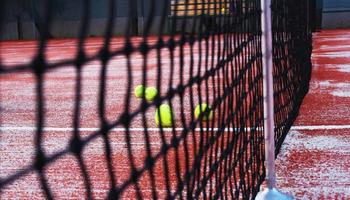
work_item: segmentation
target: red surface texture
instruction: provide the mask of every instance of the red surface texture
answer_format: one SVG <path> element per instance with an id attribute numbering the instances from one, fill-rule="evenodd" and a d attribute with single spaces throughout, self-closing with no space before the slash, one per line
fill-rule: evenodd
<path id="1" fill-rule="evenodd" d="M 350 41 L 350 30 L 335 30 L 316 33 L 314 39 L 313 70 L 309 93 L 304 100 L 296 125 L 299 129 L 293 129 L 287 137 L 277 161 L 278 188 L 292 194 L 298 199 L 350 199 Z M 73 117 L 76 72 L 72 65 L 52 70 L 45 75 L 45 127 L 60 128 L 60 131 L 48 130 L 44 132 L 44 149 L 48 155 L 66 148 L 69 142 Z M 29 72 L 1 76 L 1 127 L 35 127 L 35 77 Z M 31 164 L 33 160 L 35 131 L 26 128 L 22 130 L 2 130 L 0 136 L 0 150 L 1 154 L 0 171 L 0 178 L 6 177 Z M 50 185 L 56 185 L 52 189 L 55 196 L 59 199 L 80 199 L 84 189 L 83 179 L 79 173 L 77 161 L 72 155 L 68 154 L 49 166 L 46 171 Z M 92 60 L 83 68 L 81 116 L 81 127 L 99 128 L 98 111 L 98 98 L 99 76 L 101 63 Z M 107 94 L 106 108 L 108 120 L 113 121 L 123 112 L 123 102 L 126 91 L 126 58 L 116 56 L 108 63 L 107 82 L 107 91 L 114 91 Z M 93 188 L 93 197 L 97 199 L 105 198 L 109 187 L 109 181 L 104 154 L 102 137 L 100 137 L 87 145 L 83 153 Z M 38 174 L 31 173 L 9 185 L 2 192 L 0 199 L 43 199 L 44 195 L 38 183 Z M 32 41 L 4 42 L 0 44 L 1 61 L 8 66 L 28 63 L 35 52 L 36 43 Z M 119 167 L 115 169 L 117 182 L 121 183 L 130 176 L 127 148 L 122 134 L 115 131 L 110 134 L 113 160 Z M 55 40 L 48 44 L 47 58 L 49 63 L 75 57 L 76 40 Z M 176 162 L 176 152 L 171 151 L 168 156 L 157 161 L 155 166 L 157 190 L 159 197 L 165 197 L 165 181 L 161 173 L 165 172 L 161 160 L 169 158 L 169 162 Z M 134 154 L 139 156 L 135 164 L 141 166 L 146 155 L 142 131 L 133 131 L 131 140 Z M 142 55 L 134 55 L 132 88 L 141 83 L 142 67 Z M 150 52 L 147 66 L 148 84 L 152 85 L 156 84 L 157 60 L 151 57 L 157 52 Z M 85 48 L 90 56 L 101 47 L 101 39 L 89 39 Z M 158 131 L 150 131 L 151 148 L 154 152 L 158 152 L 161 144 Z M 143 195 L 150 198 L 150 191 L 143 186 L 148 184 L 149 178 L 147 173 L 140 181 Z M 191 116 L 189 106 L 190 99 L 186 96 L 184 114 L 187 119 Z M 140 100 L 132 98 L 130 105 L 131 112 L 140 106 Z M 119 38 L 112 40 L 112 49 L 119 48 L 123 41 Z M 133 128 L 142 127 L 141 116 L 134 118 Z M 132 199 L 136 196 L 132 188 L 129 193 L 124 193 L 122 197 L 126 199 Z M 162 62 L 169 62 L 169 53 L 162 52 Z M 154 119 L 154 110 L 149 110 L 146 115 L 147 119 Z M 169 174 L 174 175 L 170 180 L 176 180 L 174 167 L 169 169 Z M 184 159 L 179 159 L 180 169 L 184 170 L 185 164 Z M 92 131 L 81 131 L 82 137 L 90 135 Z M 192 155 L 194 145 L 190 140 L 188 146 L 193 147 L 188 150 Z M 167 132 L 166 139 L 169 144 L 172 132 Z M 189 63 L 189 54 L 185 52 L 185 64 Z M 154 120 L 149 120 L 148 127 L 155 127 Z M 189 79 L 189 71 L 184 71 L 184 79 Z M 174 109 L 180 113 L 180 104 L 175 104 Z M 164 76 L 164 84 L 169 82 L 169 76 Z M 163 69 L 162 73 L 169 75 L 169 69 Z M 173 87 L 179 83 L 179 79 L 174 79 Z M 183 149 L 179 149 L 179 157 L 183 157 Z M 201 137 L 196 131 L 191 137 Z M 174 73 L 178 76 L 178 68 Z M 67 131 L 61 130 L 67 127 Z M 224 135 L 220 141 L 225 139 Z M 175 98 L 175 102 L 180 100 Z"/>
<path id="2" fill-rule="evenodd" d="M 310 85 L 310 90 L 304 101 L 300 111 L 300 114 L 295 125 L 305 127 L 301 130 L 292 130 L 285 140 L 281 153 L 278 157 L 276 166 L 277 168 L 278 186 L 281 190 L 292 194 L 298 199 L 321 199 L 325 200 L 338 199 L 350 199 L 350 85 L 350 30 L 330 30 L 321 32 L 314 34 L 313 66 L 312 79 Z M 316 125 L 320 127 L 316 130 L 309 130 Z"/>

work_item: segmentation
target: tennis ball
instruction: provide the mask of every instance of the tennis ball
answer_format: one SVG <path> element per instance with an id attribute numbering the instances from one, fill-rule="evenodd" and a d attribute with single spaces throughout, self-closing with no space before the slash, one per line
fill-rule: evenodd
<path id="1" fill-rule="evenodd" d="M 201 114 L 203 115 L 202 117 L 202 121 L 207 121 L 212 119 L 213 115 L 213 113 L 211 107 L 206 104 L 207 103 L 202 103 L 201 105 L 197 105 L 195 109 L 195 118 L 197 119 L 199 118 Z M 206 112 L 207 113 L 203 114 L 202 113 Z M 208 108 L 208 112 L 207 110 Z"/>
<path id="2" fill-rule="evenodd" d="M 137 98 L 142 98 L 145 87 L 142 85 L 137 85 L 134 90 L 134 93 Z"/>
<path id="3" fill-rule="evenodd" d="M 172 126 L 173 118 L 173 113 L 171 107 L 167 104 L 162 104 L 157 110 L 156 108 L 155 118 L 155 122 L 157 125 L 158 126 L 167 127 L 171 127 Z"/>
<path id="4" fill-rule="evenodd" d="M 154 87 L 147 87 L 145 91 L 145 97 L 147 101 L 153 101 L 156 96 L 158 95 L 158 90 Z"/>

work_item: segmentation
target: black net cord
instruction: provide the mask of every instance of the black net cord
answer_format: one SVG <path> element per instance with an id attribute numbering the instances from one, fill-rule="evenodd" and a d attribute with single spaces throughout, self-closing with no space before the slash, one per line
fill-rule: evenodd
<path id="1" fill-rule="evenodd" d="M 44 114 L 45 105 L 44 86 L 45 64 L 46 62 L 44 58 L 44 54 L 48 37 L 51 19 L 52 19 L 51 10 L 51 1 L 47 1 L 44 6 L 46 7 L 45 18 L 44 23 L 45 25 L 41 33 L 42 33 L 39 42 L 39 46 L 36 58 L 34 60 L 32 65 L 32 69 L 36 76 L 36 97 L 37 105 L 36 126 L 37 128 L 35 136 L 35 141 L 34 143 L 36 151 L 35 159 L 34 164 L 35 169 L 38 174 L 40 183 L 42 187 L 43 191 L 48 199 L 53 199 L 53 195 L 50 188 L 45 172 L 46 159 L 47 159 L 42 147 L 43 143 L 43 129 L 45 125 L 45 112 Z"/>
<path id="2" fill-rule="evenodd" d="M 74 111 L 73 128 L 74 126 L 73 136 L 70 144 L 71 150 L 76 157 L 80 169 L 83 177 L 86 191 L 86 199 L 93 199 L 92 194 L 92 189 L 91 182 L 90 178 L 88 174 L 88 169 L 82 155 L 82 150 L 83 150 L 81 142 L 81 138 L 79 129 L 80 125 L 81 106 L 82 98 L 81 94 L 82 86 L 82 69 L 84 62 L 85 57 L 84 46 L 87 37 L 87 33 L 89 28 L 90 10 L 90 0 L 85 0 L 83 6 L 82 21 L 80 30 L 79 35 L 80 41 L 79 39 L 78 48 L 76 62 L 76 77 L 75 84 L 76 82 Z"/>

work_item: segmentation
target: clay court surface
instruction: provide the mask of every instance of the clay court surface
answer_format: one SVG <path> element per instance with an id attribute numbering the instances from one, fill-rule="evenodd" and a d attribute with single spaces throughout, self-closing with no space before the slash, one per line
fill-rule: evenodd
<path id="1" fill-rule="evenodd" d="M 350 30 L 330 30 L 315 33 L 314 38 L 314 47 L 312 59 L 313 67 L 312 77 L 310 85 L 310 90 L 304 101 L 294 128 L 305 127 L 301 130 L 292 130 L 287 137 L 282 148 L 281 154 L 278 156 L 277 163 L 278 186 L 284 191 L 294 194 L 297 199 L 350 199 L 350 85 Z"/>
<path id="2" fill-rule="evenodd" d="M 350 40 L 350 30 L 331 30 L 314 33 L 313 69 L 310 90 L 304 101 L 297 121 L 287 137 L 277 161 L 278 188 L 295 195 L 296 199 L 350 199 Z M 30 72 L 19 69 L 17 73 L 1 75 L 1 124 L 0 147 L 1 156 L 0 169 L 0 179 L 13 175 L 17 171 L 31 165 L 35 149 L 33 144 L 36 124 L 35 119 L 36 102 L 35 89 L 35 78 Z M 44 87 L 46 112 L 43 146 L 48 155 L 67 149 L 72 132 L 76 71 L 68 65 L 62 68 L 53 68 L 46 74 Z M 92 60 L 83 68 L 81 115 L 80 131 L 83 137 L 88 137 L 99 129 L 100 123 L 98 116 L 98 95 L 100 80 L 100 63 Z M 80 198 L 85 186 L 81 177 L 78 173 L 78 166 L 73 156 L 67 154 L 53 163 L 45 170 L 54 195 L 59 199 Z M 107 80 L 106 113 L 109 121 L 114 122 L 122 112 L 124 97 L 127 90 L 127 73 L 125 59 L 116 55 L 108 64 Z M 95 199 L 104 198 L 109 188 L 109 180 L 104 155 L 102 139 L 98 137 L 84 148 L 84 156 L 91 181 Z M 20 199 L 39 199 L 44 198 L 35 173 L 28 172 L 25 176 L 10 183 L 1 193 L 1 199 L 15 198 Z M 31 40 L 21 42 L 0 42 L 1 61 L 8 66 L 28 63 L 34 54 L 37 44 Z M 124 127 L 116 127 L 110 135 L 115 165 L 119 166 L 115 171 L 117 183 L 123 183 L 130 175 L 127 147 L 124 141 Z M 49 63 L 59 62 L 75 56 L 75 40 L 53 40 L 48 44 L 47 58 Z M 141 155 L 136 161 L 137 166 L 143 165 L 145 155 L 144 148 L 143 125 L 141 116 L 134 119 L 131 129 L 133 153 Z M 154 110 L 149 110 L 146 115 L 152 148 L 157 153 L 162 143 L 159 139 L 159 132 L 154 123 Z M 149 52 L 147 63 L 148 85 L 156 84 L 157 60 L 149 56 L 157 52 Z M 142 55 L 136 55 L 133 65 L 132 88 L 142 80 Z M 165 195 L 162 164 L 156 164 L 156 178 L 160 196 Z M 88 39 L 86 47 L 88 55 L 94 55 L 102 45 L 101 39 Z M 184 113 L 185 118 L 192 118 L 188 94 L 185 98 L 185 108 L 181 111 L 181 104 L 174 103 L 174 109 Z M 140 186 L 145 198 L 152 196 L 146 186 L 149 177 L 145 177 Z M 165 130 L 165 140 L 170 140 L 172 134 L 181 134 L 181 126 L 174 132 Z M 130 104 L 131 111 L 139 107 L 140 101 L 132 97 Z M 112 41 L 112 48 L 117 49 L 125 41 L 117 38 Z M 171 179 L 176 180 L 174 167 L 170 166 L 169 173 L 174 175 Z M 133 198 L 135 193 L 123 193 L 124 198 Z M 191 53 L 186 52 L 184 60 L 189 62 Z M 182 169 L 187 164 L 180 159 L 178 163 Z M 197 144 L 191 140 L 188 145 L 195 149 Z M 196 131 L 191 134 L 195 137 L 200 137 L 200 131 Z M 169 157 L 174 160 L 176 152 L 169 152 Z M 185 69 L 184 79 L 188 78 L 190 72 Z M 164 76 L 164 82 L 168 84 L 170 76 Z M 169 74 L 171 69 L 164 69 L 162 73 Z M 173 84 L 177 85 L 180 81 L 175 79 Z M 163 52 L 164 57 L 170 56 L 167 52 Z M 179 102 L 175 97 L 174 102 Z M 180 152 L 177 156 L 182 157 Z"/>

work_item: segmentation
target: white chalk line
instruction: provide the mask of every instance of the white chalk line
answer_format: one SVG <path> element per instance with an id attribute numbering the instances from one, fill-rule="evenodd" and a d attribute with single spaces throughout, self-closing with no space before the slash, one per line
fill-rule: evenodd
<path id="1" fill-rule="evenodd" d="M 292 126 L 291 130 L 337 130 L 350 129 L 350 125 L 312 125 L 308 126 Z M 195 128 L 194 131 L 202 131 L 200 130 L 207 131 L 217 131 L 221 130 L 228 131 L 238 131 L 242 130 L 246 131 L 257 130 L 263 130 L 263 128 L 261 127 L 254 128 L 250 127 L 240 128 L 227 128 L 223 129 L 219 128 L 209 128 L 203 127 L 202 129 L 200 128 Z M 35 131 L 38 129 L 35 127 L 31 127 L 27 126 L 23 127 L 16 127 L 9 126 L 7 127 L 0 127 L 0 131 Z M 65 132 L 69 132 L 74 131 L 74 127 L 67 127 L 63 128 L 57 127 L 43 127 L 43 130 L 46 131 Z M 78 130 L 82 132 L 95 132 L 100 130 L 100 128 L 94 128 L 82 127 L 78 129 Z M 142 132 L 146 130 L 145 128 L 134 127 L 127 129 L 131 132 Z M 182 131 L 185 129 L 180 127 L 181 128 L 163 128 L 164 133 L 165 132 L 170 132 L 174 130 L 177 131 Z M 116 132 L 125 132 L 127 128 L 114 128 L 109 131 Z M 160 128 L 154 127 L 156 128 L 147 128 L 147 131 L 160 131 Z"/>
<path id="2" fill-rule="evenodd" d="M 350 125 L 312 125 L 308 126 L 292 126 L 291 130 L 337 130 L 350 129 Z"/>
<path id="3" fill-rule="evenodd" d="M 35 131 L 38 129 L 35 127 L 0 127 L 0 131 Z M 44 127 L 43 130 L 46 131 L 65 132 L 69 132 L 74 131 L 74 128 L 70 127 L 63 128 L 49 127 Z M 78 129 L 79 131 L 84 132 L 93 132 L 100 131 L 100 128 L 83 128 L 83 127 Z M 209 130 L 210 131 L 218 131 L 223 129 L 217 128 L 207 128 L 203 127 L 202 129 L 200 128 L 195 128 L 194 131 L 201 131 L 201 130 L 205 131 Z M 140 128 L 136 127 L 127 129 L 131 132 L 142 132 L 146 130 L 145 128 Z M 162 130 L 165 132 L 172 132 L 173 130 L 178 131 L 182 131 L 185 129 L 183 128 L 173 128 L 175 129 L 169 128 L 163 128 Z M 125 132 L 127 128 L 114 128 L 109 131 L 111 132 Z M 224 131 L 238 131 L 242 129 L 236 128 L 225 128 Z M 159 131 L 162 129 L 158 128 L 147 128 L 147 131 Z M 247 128 L 241 128 L 245 131 L 250 131 L 254 128 L 249 128 L 245 127 Z M 262 130 L 262 127 L 258 128 L 255 128 L 255 130 Z"/>

